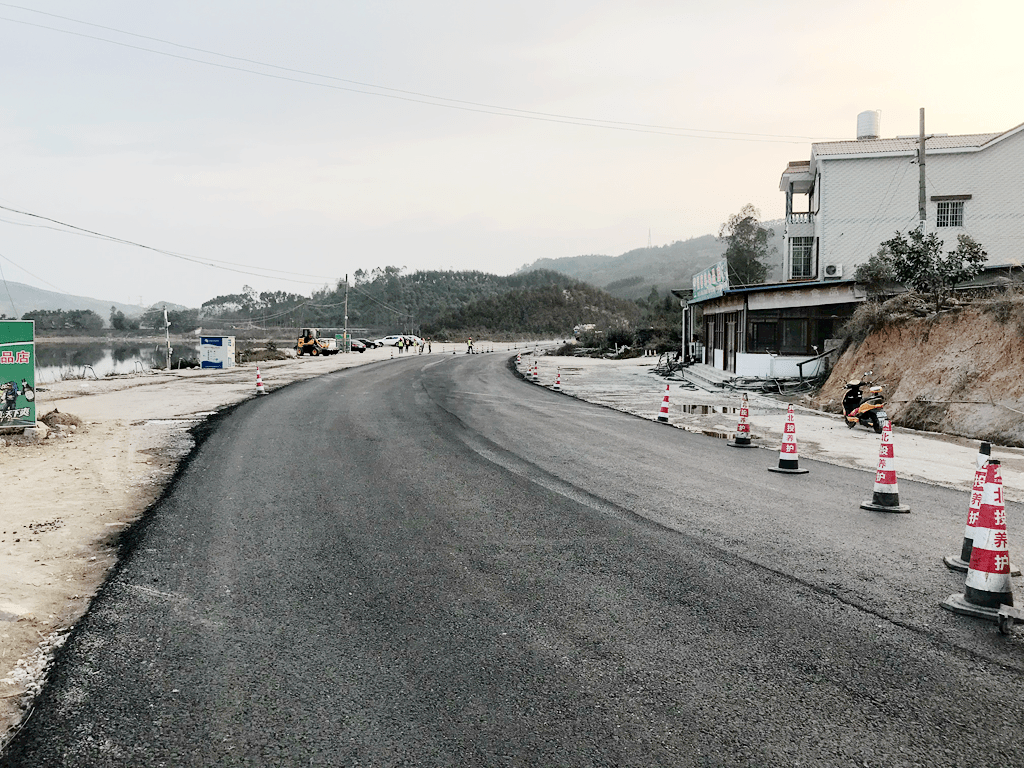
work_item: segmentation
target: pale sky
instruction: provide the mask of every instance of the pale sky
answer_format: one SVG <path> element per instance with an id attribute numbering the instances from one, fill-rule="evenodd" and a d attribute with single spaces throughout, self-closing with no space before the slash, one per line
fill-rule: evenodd
<path id="1" fill-rule="evenodd" d="M 926 107 L 928 132 L 972 133 L 1008 130 L 1024 121 L 1023 3 L 1015 1 L 707 2 L 528 0 L 502 4 L 474 1 L 213 0 L 154 3 L 125 0 L 21 0 L 22 9 L 0 2 L 0 205 L 191 257 L 232 263 L 256 276 L 212 268 L 141 249 L 9 222 L 46 223 L 0 210 L 0 268 L 7 280 L 103 299 L 137 302 L 172 301 L 192 306 L 245 285 L 305 293 L 361 268 L 389 265 L 508 273 L 538 258 L 620 253 L 647 244 L 649 230 L 656 245 L 711 233 L 749 201 L 769 220 L 785 213 L 778 180 L 788 160 L 809 158 L 811 140 L 854 138 L 858 112 L 879 108 L 883 136 L 917 133 L 919 107 Z M 160 55 L 139 47 L 320 84 L 276 79 Z M 664 127 L 620 130 L 568 124 L 577 118 Z M 170 45 L 137 35 L 313 74 L 300 74 Z M 570 117 L 539 120 L 488 114 L 510 110 Z M 127 47 L 18 22 L 56 28 L 137 47 Z M 432 104 L 353 92 L 346 88 L 427 101 Z M 268 276 L 282 270 L 302 283 Z"/>

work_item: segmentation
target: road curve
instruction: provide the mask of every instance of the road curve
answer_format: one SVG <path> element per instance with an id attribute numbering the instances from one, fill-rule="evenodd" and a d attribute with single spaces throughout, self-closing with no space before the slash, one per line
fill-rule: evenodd
<path id="1" fill-rule="evenodd" d="M 946 489 L 901 482 L 901 497 L 913 514 L 881 516 L 857 508 L 871 492 L 871 474 L 813 462 L 803 477 L 768 473 L 778 454 L 728 449 L 723 441 L 690 434 L 552 393 L 512 377 L 503 355 L 423 355 L 348 370 L 285 388 L 222 417 L 163 499 L 128 536 L 121 564 L 68 641 L 32 716 L 0 759 L 3 766 L 617 766 L 959 765 L 980 760 L 1024 765 L 1022 640 L 941 611 L 937 603 L 963 583 L 941 565 L 941 556 L 959 548 L 966 498 Z M 1010 505 L 1011 542 L 1022 510 Z"/>

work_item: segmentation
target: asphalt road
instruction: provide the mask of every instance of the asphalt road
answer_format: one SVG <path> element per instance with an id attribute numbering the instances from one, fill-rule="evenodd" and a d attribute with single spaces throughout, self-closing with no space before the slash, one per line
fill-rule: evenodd
<path id="1" fill-rule="evenodd" d="M 911 515 L 878 515 L 857 507 L 871 494 L 873 474 L 802 460 L 807 476 L 774 475 L 777 452 L 731 449 L 718 440 L 647 422 L 542 389 L 511 376 L 504 355 L 424 355 L 346 370 L 249 401 L 219 420 L 165 498 L 128 537 L 124 559 L 66 645 L 32 716 L 0 760 L 3 766 L 906 766 L 1024 765 L 1024 635 L 1000 636 L 994 625 L 946 614 L 937 604 L 964 583 L 940 564 L 943 555 L 959 551 L 967 502 L 964 493 L 900 481 L 901 500 L 913 508 Z M 1008 508 L 1011 547 L 1024 539 L 1022 509 Z"/>

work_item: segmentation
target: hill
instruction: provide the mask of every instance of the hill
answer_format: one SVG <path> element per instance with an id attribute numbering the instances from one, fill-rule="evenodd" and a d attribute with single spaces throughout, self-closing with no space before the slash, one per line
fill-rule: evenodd
<path id="1" fill-rule="evenodd" d="M 632 322 L 638 314 L 636 306 L 560 273 L 547 270 L 536 270 L 503 276 L 476 271 L 420 271 L 405 275 L 398 267 L 384 267 L 368 272 L 358 270 L 348 294 L 349 328 L 364 328 L 380 334 L 422 330 L 436 335 L 442 330 L 460 335 L 465 331 L 502 331 L 508 333 L 569 333 L 575 324 L 603 318 L 611 322 Z M 212 322 L 289 327 L 314 326 L 322 328 L 342 328 L 345 316 L 345 289 L 343 283 L 333 289 L 315 293 L 311 298 L 279 292 L 254 293 L 219 296 L 204 303 L 200 320 L 208 325 Z"/>
<path id="2" fill-rule="evenodd" d="M 115 307 L 129 317 L 140 317 L 145 311 L 145 307 L 113 301 L 96 299 L 59 293 L 45 290 L 6 280 L 6 291 L 0 286 L 0 313 L 10 318 L 19 319 L 26 313 L 36 310 L 55 311 L 91 310 L 101 317 L 105 323 L 109 321 L 111 306 Z"/>
<path id="3" fill-rule="evenodd" d="M 581 282 L 574 281 L 562 287 L 555 284 L 540 287 L 516 288 L 497 296 L 470 302 L 458 309 L 445 312 L 423 326 L 423 333 L 434 336 L 448 337 L 456 334 L 517 333 L 539 335 L 570 336 L 575 325 L 592 323 L 601 328 L 629 327 L 635 324 L 641 316 L 640 309 L 632 302 L 614 298 L 607 293 Z"/>
<path id="4" fill-rule="evenodd" d="M 690 288 L 692 276 L 722 258 L 725 246 L 710 234 L 661 246 L 635 249 L 618 256 L 590 255 L 538 260 L 521 268 L 519 273 L 537 269 L 552 270 L 602 288 L 615 297 L 633 299 L 646 297 L 654 286 L 662 293 L 673 288 Z M 778 249 L 770 281 L 781 275 L 781 251 L 783 220 L 762 222 L 776 232 L 769 245 Z"/>

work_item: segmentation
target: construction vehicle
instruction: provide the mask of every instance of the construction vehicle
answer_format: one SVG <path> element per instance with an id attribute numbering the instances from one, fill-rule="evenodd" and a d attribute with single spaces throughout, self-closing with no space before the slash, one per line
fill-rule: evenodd
<path id="1" fill-rule="evenodd" d="M 329 355 L 335 354 L 340 351 L 334 339 L 330 339 L 322 338 L 318 329 L 314 328 L 303 328 L 297 340 L 295 348 L 298 355 L 308 354 L 312 356 Z"/>

